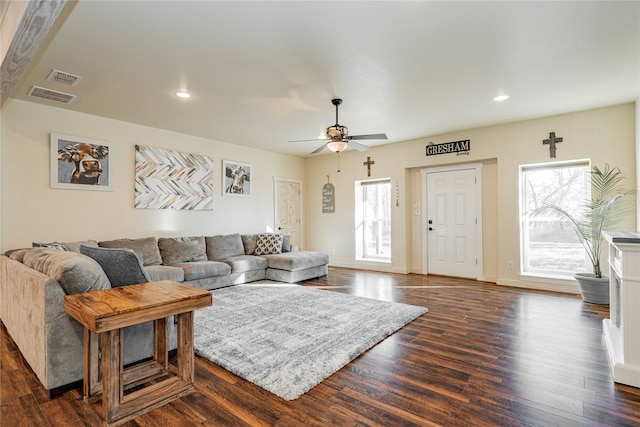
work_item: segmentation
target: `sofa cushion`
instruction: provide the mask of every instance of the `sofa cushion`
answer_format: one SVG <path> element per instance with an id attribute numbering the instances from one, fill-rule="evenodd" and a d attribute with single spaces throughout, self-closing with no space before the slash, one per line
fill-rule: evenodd
<path id="1" fill-rule="evenodd" d="M 243 234 L 245 235 L 241 235 L 242 242 L 244 247 L 244 254 L 247 255 L 253 255 L 255 251 L 257 244 L 257 242 L 258 234 Z"/>
<path id="2" fill-rule="evenodd" d="M 156 237 L 148 237 L 144 238 L 130 239 L 126 238 L 108 241 L 102 241 L 98 243 L 100 247 L 115 248 L 128 248 L 133 250 L 138 255 L 144 266 L 155 265 L 162 264 L 162 258 L 158 246 Z"/>
<path id="3" fill-rule="evenodd" d="M 207 256 L 204 236 L 191 236 L 193 237 L 158 238 L 158 245 L 164 266 L 182 262 L 201 261 L 207 260 Z"/>
<path id="4" fill-rule="evenodd" d="M 150 282 L 150 278 L 144 270 L 140 260 L 136 254 L 132 249 L 108 248 L 97 248 L 80 245 L 80 253 L 88 256 L 96 261 L 102 268 L 109 279 L 112 287 L 116 287 L 142 283 Z"/>
<path id="5" fill-rule="evenodd" d="M 44 274 L 57 281 L 68 295 L 73 294 L 106 289 L 111 287 L 108 279 L 104 271 L 96 261 L 84 255 L 72 252 L 48 248 L 36 248 L 26 252 L 23 259 L 25 265 Z"/>
<path id="6" fill-rule="evenodd" d="M 257 255 L 278 254 L 282 252 L 283 237 L 281 234 L 267 233 L 262 234 L 258 235 L 257 244 L 254 254 Z"/>
<path id="7" fill-rule="evenodd" d="M 231 270 L 230 266 L 224 263 L 215 261 L 193 261 L 191 262 L 177 263 L 172 265 L 172 267 L 178 267 L 184 270 L 184 280 L 187 281 L 220 276 L 225 276 L 230 274 Z"/>
<path id="8" fill-rule="evenodd" d="M 67 242 L 62 242 L 62 245 L 67 248 L 67 250 L 78 253 L 80 253 L 80 246 L 83 245 L 88 247 L 92 247 L 96 248 L 99 247 L 98 242 L 94 240 L 87 240 L 83 241 Z"/>
<path id="9" fill-rule="evenodd" d="M 157 265 L 153 265 L 151 266 L 145 266 L 144 268 L 149 277 L 151 281 L 172 280 L 178 282 L 184 282 L 184 270 L 181 268 L 173 266 Z"/>
<path id="10" fill-rule="evenodd" d="M 294 271 L 321 266 L 325 265 L 329 263 L 329 255 L 323 252 L 303 251 L 298 252 L 293 252 L 263 256 L 267 259 L 269 268 L 292 271 Z"/>
<path id="11" fill-rule="evenodd" d="M 267 261 L 264 257 L 249 255 L 239 255 L 241 256 L 229 257 L 223 261 L 231 267 L 231 273 L 241 273 L 249 271 L 258 270 L 267 268 Z"/>
<path id="12" fill-rule="evenodd" d="M 282 235 L 283 237 L 282 252 L 290 252 L 291 250 L 290 235 L 284 234 Z"/>
<path id="13" fill-rule="evenodd" d="M 236 234 L 208 236 L 206 238 L 206 247 L 207 255 L 209 260 L 222 260 L 234 256 L 245 255 L 245 249 L 240 234 L 234 233 Z"/>
<path id="14" fill-rule="evenodd" d="M 22 263 L 23 261 L 24 256 L 27 252 L 31 250 L 31 248 L 23 248 L 21 249 L 11 250 L 6 252 L 5 255 L 12 259 Z"/>

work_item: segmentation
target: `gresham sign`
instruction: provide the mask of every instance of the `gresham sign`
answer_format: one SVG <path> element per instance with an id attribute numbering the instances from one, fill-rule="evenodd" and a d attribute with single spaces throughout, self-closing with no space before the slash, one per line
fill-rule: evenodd
<path id="1" fill-rule="evenodd" d="M 430 156 L 435 155 L 451 153 L 458 153 L 458 155 L 468 155 L 470 150 L 470 140 L 468 139 L 466 140 L 456 141 L 437 144 L 429 143 L 426 147 L 426 156 Z"/>

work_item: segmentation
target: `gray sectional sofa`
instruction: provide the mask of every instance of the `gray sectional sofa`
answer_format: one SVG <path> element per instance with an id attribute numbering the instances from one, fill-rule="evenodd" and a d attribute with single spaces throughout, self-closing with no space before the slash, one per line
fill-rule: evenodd
<path id="1" fill-rule="evenodd" d="M 91 240 L 81 242 L 34 244 L 34 248 L 10 251 L 0 257 L 0 319 L 38 378 L 46 389 L 51 390 L 81 380 L 83 375 L 83 330 L 80 324 L 67 315 L 63 308 L 64 296 L 72 293 L 87 292 L 111 287 L 109 279 L 96 260 L 83 254 L 83 247 L 104 248 L 121 248 L 135 252 L 146 275 L 151 281 L 172 280 L 209 290 L 264 279 L 291 283 L 327 275 L 329 255 L 321 252 L 298 251 L 291 247 L 288 236 L 268 233 L 242 235 L 238 234 L 160 238 L 122 239 L 98 242 Z M 125 329 L 125 365 L 152 356 L 152 325 L 147 323 Z M 175 330 L 170 330 L 171 347 L 175 349 Z"/>

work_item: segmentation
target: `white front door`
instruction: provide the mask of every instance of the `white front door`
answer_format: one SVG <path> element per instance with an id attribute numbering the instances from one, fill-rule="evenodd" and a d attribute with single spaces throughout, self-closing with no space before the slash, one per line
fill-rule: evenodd
<path id="1" fill-rule="evenodd" d="M 276 224 L 276 232 L 290 235 L 292 245 L 296 245 L 299 250 L 302 249 L 301 196 L 301 182 L 293 180 L 288 180 L 281 178 L 274 178 L 275 184 L 275 202 L 276 210 L 275 214 Z"/>
<path id="2" fill-rule="evenodd" d="M 479 262 L 477 239 L 479 226 L 478 222 L 477 203 L 476 169 L 461 169 L 455 170 L 426 173 L 426 216 L 427 264 L 428 273 L 432 274 L 471 278 L 478 278 L 478 260 Z"/>

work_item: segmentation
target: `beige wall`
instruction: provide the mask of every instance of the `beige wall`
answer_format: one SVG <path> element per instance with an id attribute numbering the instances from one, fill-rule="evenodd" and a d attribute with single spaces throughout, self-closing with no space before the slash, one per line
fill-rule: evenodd
<path id="1" fill-rule="evenodd" d="M 420 168 L 466 163 L 482 163 L 483 221 L 483 279 L 490 281 L 517 286 L 572 290 L 522 281 L 519 276 L 519 242 L 518 165 L 547 162 L 551 161 L 548 147 L 541 144 L 551 131 L 565 139 L 558 146 L 556 161 L 590 158 L 595 165 L 609 164 L 620 167 L 630 179 L 631 184 L 636 182 L 635 140 L 635 107 L 633 103 L 604 108 L 457 132 L 372 148 L 366 152 L 348 151 L 339 155 L 329 154 L 306 159 L 306 223 L 312 225 L 305 230 L 308 246 L 332 253 L 332 264 L 346 267 L 375 269 L 383 271 L 410 272 L 422 272 L 422 227 L 419 217 L 412 216 L 412 202 L 421 198 Z M 368 155 L 374 160 L 371 178 L 390 177 L 394 186 L 398 183 L 400 205 L 392 208 L 392 265 L 385 265 L 355 262 L 354 238 L 354 181 L 366 179 L 366 167 L 362 165 Z M 449 154 L 426 157 L 425 148 L 428 142 L 439 143 L 464 139 L 471 139 L 471 152 L 468 157 Z M 321 210 L 321 189 L 328 176 L 336 188 L 336 213 L 323 214 Z M 635 229 L 636 218 L 630 218 L 627 229 Z M 508 261 L 515 265 L 511 271 L 507 269 Z M 336 173 L 338 157 L 341 172 Z"/>
<path id="2" fill-rule="evenodd" d="M 33 241 L 70 241 L 90 238 L 100 240 L 124 237 L 165 236 L 179 236 L 270 231 L 274 226 L 274 176 L 302 180 L 304 176 L 304 160 L 296 157 L 258 150 L 162 130 L 12 99 L 2 111 L 1 154 L 2 217 L 1 250 L 30 246 Z M 210 156 L 215 162 L 214 184 L 215 188 L 214 207 L 212 211 L 151 210 L 134 208 L 135 144 L 145 145 Z M 106 192 L 50 189 L 50 132 L 107 141 L 112 143 L 111 168 L 114 191 Z M 223 159 L 252 163 L 252 198 L 222 197 L 220 164 Z"/>

